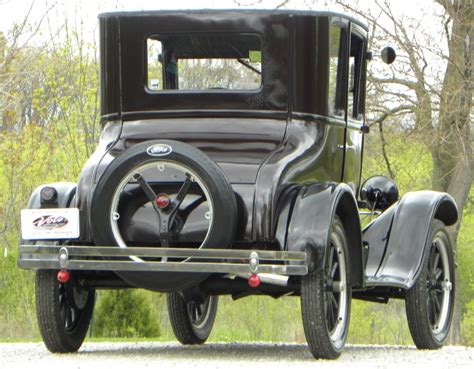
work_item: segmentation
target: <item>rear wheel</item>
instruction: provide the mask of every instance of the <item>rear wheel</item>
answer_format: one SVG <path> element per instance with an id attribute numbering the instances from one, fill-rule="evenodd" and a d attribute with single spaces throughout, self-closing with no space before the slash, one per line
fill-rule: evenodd
<path id="1" fill-rule="evenodd" d="M 83 290 L 73 277 L 68 283 L 60 283 L 57 279 L 57 270 L 37 270 L 36 275 L 36 306 L 38 325 L 44 342 L 49 351 L 56 353 L 68 353 L 77 351 L 83 342 L 88 329 L 93 311 L 95 299 L 95 290 Z"/>
<path id="2" fill-rule="evenodd" d="M 449 236 L 443 223 L 435 219 L 432 224 L 429 241 L 429 251 L 424 261 L 419 277 L 413 286 L 407 291 L 406 300 L 406 311 L 409 328 L 415 344 L 419 349 L 438 349 L 442 347 L 447 338 L 452 321 L 455 290 L 455 280 L 454 257 Z"/>
<path id="3" fill-rule="evenodd" d="M 348 246 L 347 240 L 343 226 L 339 218 L 335 217 L 331 227 L 330 242 L 325 257 L 324 270 L 303 276 L 301 288 L 301 305 L 304 331 L 311 352 L 316 359 L 337 359 L 342 352 L 347 338 L 349 325 L 351 302 L 351 287 L 349 281 Z"/>
<path id="4" fill-rule="evenodd" d="M 209 296 L 203 301 L 194 301 L 186 302 L 182 295 L 176 292 L 172 292 L 167 295 L 167 300 L 168 312 L 172 328 L 176 338 L 183 344 L 202 344 L 207 340 L 210 334 L 216 317 L 218 302 L 218 296 Z"/>

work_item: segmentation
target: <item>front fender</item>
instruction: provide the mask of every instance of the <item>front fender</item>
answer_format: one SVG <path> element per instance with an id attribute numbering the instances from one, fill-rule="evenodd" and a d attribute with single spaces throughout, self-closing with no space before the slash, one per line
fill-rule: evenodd
<path id="1" fill-rule="evenodd" d="M 406 288 L 410 288 L 416 280 L 424 259 L 428 250 L 428 238 L 431 224 L 433 219 L 439 219 L 448 226 L 456 223 L 458 218 L 458 210 L 454 199 L 446 193 L 431 191 L 420 191 L 408 193 L 399 201 L 363 230 L 363 240 L 369 244 L 369 261 L 367 267 L 367 285 L 385 285 Z"/>
<path id="2" fill-rule="evenodd" d="M 330 241 L 330 232 L 331 224 L 335 215 L 339 216 L 344 226 L 349 246 L 349 255 L 351 275 L 351 282 L 354 287 L 362 287 L 364 282 L 364 270 L 360 223 L 357 204 L 356 200 L 350 187 L 343 183 L 339 184 L 326 183 L 328 184 L 315 184 L 302 187 L 296 197 L 288 225 L 288 230 L 285 249 L 293 251 L 306 251 L 310 256 L 309 268 L 311 273 L 324 269 L 324 257 Z"/>

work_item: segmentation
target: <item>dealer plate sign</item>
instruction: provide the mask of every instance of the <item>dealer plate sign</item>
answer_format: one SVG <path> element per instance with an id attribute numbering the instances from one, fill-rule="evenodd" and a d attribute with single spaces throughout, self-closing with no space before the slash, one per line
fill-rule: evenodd
<path id="1" fill-rule="evenodd" d="M 23 209 L 21 212 L 21 226 L 22 238 L 26 240 L 51 239 L 73 239 L 78 238 L 80 234 L 79 221 L 79 209 L 75 208 L 55 208 L 53 209 Z"/>

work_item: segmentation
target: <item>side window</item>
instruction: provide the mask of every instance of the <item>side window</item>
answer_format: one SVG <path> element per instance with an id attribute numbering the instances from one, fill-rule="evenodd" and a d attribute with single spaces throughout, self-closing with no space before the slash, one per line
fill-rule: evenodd
<path id="1" fill-rule="evenodd" d="M 338 26 L 334 25 L 331 26 L 330 41 L 330 52 L 329 75 L 329 85 L 328 98 L 329 114 L 343 117 L 345 109 L 343 89 L 344 67 L 345 34 L 346 36 L 345 29 Z"/>
<path id="2" fill-rule="evenodd" d="M 163 90 L 164 88 L 162 65 L 162 55 L 163 49 L 162 44 L 159 40 L 153 39 L 147 39 L 147 84 L 149 89 L 154 90 Z"/>
<path id="3" fill-rule="evenodd" d="M 348 90 L 348 118 L 357 119 L 361 120 L 363 117 L 363 96 L 364 88 L 363 83 L 365 82 L 362 77 L 363 69 L 364 42 L 362 38 L 352 32 L 350 43 L 349 73 Z"/>

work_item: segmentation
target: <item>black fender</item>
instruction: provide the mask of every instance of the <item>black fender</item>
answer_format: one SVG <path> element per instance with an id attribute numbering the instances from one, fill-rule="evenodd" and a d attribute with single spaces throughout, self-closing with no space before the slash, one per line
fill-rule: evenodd
<path id="1" fill-rule="evenodd" d="M 303 186 L 296 195 L 288 223 L 288 230 L 286 240 L 285 249 L 291 251 L 305 251 L 310 255 L 309 266 L 309 272 L 313 273 L 322 270 L 324 266 L 324 257 L 330 241 L 330 228 L 333 218 L 337 214 L 343 223 L 349 245 L 349 254 L 351 277 L 351 282 L 354 287 L 359 288 L 364 286 L 364 270 L 361 229 L 357 203 L 352 189 L 344 183 L 337 184 L 329 183 L 315 184 Z M 284 222 L 278 222 L 277 233 L 279 227 L 283 226 Z"/>
<path id="2" fill-rule="evenodd" d="M 70 207 L 74 199 L 76 192 L 77 184 L 69 182 L 55 182 L 57 183 L 44 184 L 37 187 L 32 193 L 28 202 L 27 209 L 39 209 L 43 207 L 49 207 L 66 208 Z M 51 205 L 42 205 L 40 200 L 40 196 L 41 190 L 45 187 L 51 187 L 55 188 L 58 194 L 57 199 L 57 204 Z"/>
<path id="3" fill-rule="evenodd" d="M 369 254 L 367 268 L 367 285 L 392 286 L 408 289 L 413 285 L 416 280 L 425 257 L 428 251 L 428 240 L 432 219 L 439 219 L 447 226 L 455 224 L 458 219 L 458 208 L 453 198 L 446 193 L 431 191 L 418 191 L 408 193 L 397 203 L 388 209 L 383 214 L 368 225 L 363 231 L 363 241 L 367 243 L 369 248 Z"/>

